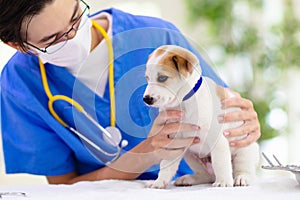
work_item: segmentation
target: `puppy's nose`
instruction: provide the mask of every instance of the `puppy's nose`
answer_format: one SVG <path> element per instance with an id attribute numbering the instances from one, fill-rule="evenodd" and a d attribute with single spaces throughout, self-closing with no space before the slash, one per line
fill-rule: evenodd
<path id="1" fill-rule="evenodd" d="M 149 95 L 146 95 L 143 99 L 143 100 L 146 104 L 151 105 L 154 103 L 154 98 Z"/>

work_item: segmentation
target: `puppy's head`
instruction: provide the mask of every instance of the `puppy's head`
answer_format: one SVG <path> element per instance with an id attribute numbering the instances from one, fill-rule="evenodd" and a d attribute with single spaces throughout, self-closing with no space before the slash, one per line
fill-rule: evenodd
<path id="1" fill-rule="evenodd" d="M 148 105 L 156 107 L 175 107 L 181 103 L 183 96 L 189 91 L 181 91 L 183 90 L 187 90 L 182 88 L 187 88 L 191 89 L 191 87 L 185 87 L 189 82 L 191 76 L 195 70 L 195 67 L 199 65 L 199 62 L 196 56 L 191 52 L 181 47 L 173 45 L 165 45 L 158 48 L 152 53 L 150 55 L 146 64 L 146 71 L 145 76 L 147 80 L 148 85 L 144 94 L 144 102 Z M 197 74 L 200 69 L 198 67 Z"/>

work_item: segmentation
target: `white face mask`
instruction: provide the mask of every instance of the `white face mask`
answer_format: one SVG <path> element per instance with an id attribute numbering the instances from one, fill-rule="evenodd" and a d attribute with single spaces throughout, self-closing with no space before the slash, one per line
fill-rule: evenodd
<path id="1" fill-rule="evenodd" d="M 48 63 L 47 62 L 52 64 L 64 67 L 72 68 L 80 65 L 86 60 L 90 53 L 92 35 L 91 37 L 91 31 L 92 23 L 90 19 L 81 19 L 81 23 L 85 20 L 85 24 L 78 30 L 77 31 L 75 37 L 67 41 L 67 43 L 59 50 L 51 54 L 45 53 L 38 53 L 38 55 L 42 61 L 44 63 Z M 84 18 L 89 18 L 86 16 L 81 16 Z"/>

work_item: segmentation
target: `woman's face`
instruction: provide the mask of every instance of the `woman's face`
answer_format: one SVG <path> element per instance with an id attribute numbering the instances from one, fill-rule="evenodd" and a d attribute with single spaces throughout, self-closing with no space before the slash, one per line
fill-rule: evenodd
<path id="1" fill-rule="evenodd" d="M 44 9 L 37 15 L 33 16 L 27 27 L 22 27 L 22 31 L 27 30 L 27 42 L 36 46 L 36 47 L 43 48 L 47 46 L 61 36 L 71 28 L 74 23 L 80 16 L 82 12 L 80 8 L 78 0 L 53 0 L 53 2 L 46 5 Z M 76 33 L 72 30 L 69 34 L 69 39 L 72 39 Z"/>

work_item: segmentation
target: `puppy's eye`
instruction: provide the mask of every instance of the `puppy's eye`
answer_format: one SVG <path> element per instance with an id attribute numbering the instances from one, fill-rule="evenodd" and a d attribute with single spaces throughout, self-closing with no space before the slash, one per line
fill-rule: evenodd
<path id="1" fill-rule="evenodd" d="M 169 76 L 160 75 L 159 77 L 158 75 L 157 81 L 161 83 L 167 81 L 168 77 Z"/>

